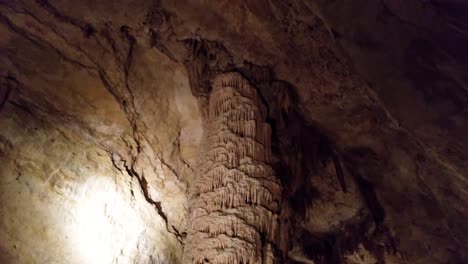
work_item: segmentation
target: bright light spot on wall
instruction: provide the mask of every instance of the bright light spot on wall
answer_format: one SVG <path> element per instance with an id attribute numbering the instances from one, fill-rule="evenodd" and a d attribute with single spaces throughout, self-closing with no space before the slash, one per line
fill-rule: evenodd
<path id="1" fill-rule="evenodd" d="M 95 177 L 88 180 L 83 187 L 81 198 L 78 202 L 76 214 L 77 227 L 76 227 L 73 241 L 82 263 L 91 264 L 120 263 L 126 263 L 126 259 L 130 259 L 132 254 L 136 253 L 140 237 L 145 234 L 145 226 L 137 211 L 132 207 L 130 197 L 117 186 L 111 179 L 102 177 Z"/>

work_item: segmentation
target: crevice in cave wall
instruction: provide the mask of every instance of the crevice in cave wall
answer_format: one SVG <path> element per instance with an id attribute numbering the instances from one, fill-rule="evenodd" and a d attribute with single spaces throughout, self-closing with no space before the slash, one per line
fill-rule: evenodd
<path id="1" fill-rule="evenodd" d="M 1 81 L 2 81 L 0 85 L 0 112 L 4 106 L 7 102 L 12 91 L 18 84 L 18 83 L 14 77 L 10 76 L 1 76 Z"/>
<path id="2" fill-rule="evenodd" d="M 133 178 L 134 177 L 137 179 L 138 185 L 141 190 L 146 201 L 153 206 L 157 213 L 164 221 L 167 231 L 175 236 L 180 244 L 183 245 L 185 240 L 183 240 L 184 236 L 176 227 L 169 222 L 167 214 L 164 211 L 162 207 L 161 201 L 157 201 L 152 198 L 150 192 L 149 194 L 149 189 L 148 182 L 144 176 L 145 175 L 140 175 L 132 169 L 125 164 L 124 163 L 124 167 L 128 175 Z M 123 170 L 116 165 L 116 161 L 112 159 L 112 162 L 115 167 L 121 171 Z M 134 194 L 133 188 L 131 192 L 133 196 Z"/>

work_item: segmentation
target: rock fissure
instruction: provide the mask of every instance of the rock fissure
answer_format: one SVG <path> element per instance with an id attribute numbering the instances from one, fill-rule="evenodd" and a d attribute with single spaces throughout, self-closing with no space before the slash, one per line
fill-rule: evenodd
<path id="1" fill-rule="evenodd" d="M 128 166 L 126 161 L 119 159 L 118 163 L 112 153 L 108 152 L 114 167 L 121 172 L 125 172 L 128 176 L 136 178 L 140 189 L 143 194 L 146 201 L 153 206 L 157 213 L 163 220 L 165 223 L 167 231 L 175 236 L 180 244 L 184 244 L 183 238 L 184 238 L 183 234 L 173 225 L 170 224 L 167 214 L 165 213 L 163 209 L 160 201 L 155 201 L 150 195 L 148 189 L 148 183 L 144 176 L 140 175 L 132 168 Z M 122 165 L 118 165 L 120 161 Z M 133 194 L 133 188 L 132 191 Z"/>
<path id="2" fill-rule="evenodd" d="M 7 102 L 8 101 L 13 89 L 16 89 L 18 83 L 15 78 L 8 75 L 4 77 L 2 75 L 2 82 L 0 86 L 1 87 L 0 106 L 0 113 Z"/>

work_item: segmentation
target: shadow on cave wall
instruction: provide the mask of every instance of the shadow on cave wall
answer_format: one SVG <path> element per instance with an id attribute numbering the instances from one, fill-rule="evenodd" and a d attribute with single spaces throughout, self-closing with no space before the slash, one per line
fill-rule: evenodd
<path id="1" fill-rule="evenodd" d="M 292 247 L 291 241 L 299 241 L 306 257 L 318 263 L 343 263 L 343 254 L 355 252 L 359 244 L 363 244 L 366 249 L 374 255 L 379 263 L 384 263 L 384 253 L 397 254 L 396 243 L 384 223 L 385 217 L 385 211 L 379 201 L 373 185 L 368 179 L 373 177 L 362 173 L 377 173 L 375 168 L 381 166 L 382 162 L 375 152 L 368 148 L 357 148 L 340 150 L 328 133 L 317 124 L 310 124 L 304 119 L 298 106 L 299 100 L 294 88 L 286 82 L 275 80 L 273 73 L 267 68 L 246 63 L 239 71 L 257 87 L 262 96 L 268 112 L 268 121 L 272 127 L 272 145 L 274 157 L 274 169 L 283 182 L 283 208 L 291 208 L 283 218 L 289 221 L 288 235 L 289 239 L 288 250 Z M 320 193 L 310 182 L 310 178 L 323 172 L 331 162 L 342 192 L 347 192 L 348 188 L 344 176 L 345 171 L 350 174 L 362 197 L 370 213 L 362 217 L 356 217 L 345 223 L 340 230 L 328 233 L 314 234 L 297 226 L 296 220 L 306 218 L 306 211 L 314 199 L 320 198 Z M 365 163 L 370 164 L 371 169 L 361 167 Z M 288 259 L 289 263 L 301 263 L 294 260 Z M 370 235 L 368 229 L 373 229 Z"/>

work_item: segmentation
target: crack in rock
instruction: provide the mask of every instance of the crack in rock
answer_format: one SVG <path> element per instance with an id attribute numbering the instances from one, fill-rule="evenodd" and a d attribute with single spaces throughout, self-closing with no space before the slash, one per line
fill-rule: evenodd
<path id="1" fill-rule="evenodd" d="M 121 159 L 119 156 L 114 154 L 113 152 L 107 151 L 114 167 L 120 172 L 124 172 L 131 177 L 135 177 L 137 180 L 140 188 L 146 201 L 154 207 L 158 215 L 164 220 L 166 227 L 167 231 L 175 236 L 178 242 L 182 245 L 184 245 L 184 236 L 174 225 L 170 225 L 167 214 L 165 213 L 163 209 L 160 201 L 156 201 L 152 199 L 148 191 L 149 186 L 147 181 L 145 177 L 140 175 L 130 166 L 128 166 L 126 161 Z M 132 192 L 133 195 L 133 189 Z"/>

